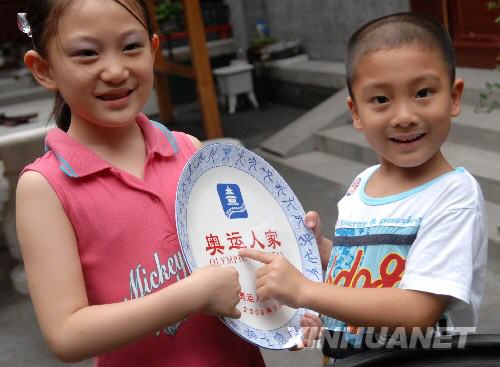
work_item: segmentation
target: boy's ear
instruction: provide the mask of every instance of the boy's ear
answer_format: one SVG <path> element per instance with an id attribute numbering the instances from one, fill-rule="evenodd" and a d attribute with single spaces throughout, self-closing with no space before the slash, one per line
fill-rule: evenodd
<path id="1" fill-rule="evenodd" d="M 455 117 L 459 115 L 461 111 L 461 99 L 464 87 L 464 83 L 463 79 L 456 79 L 453 85 L 451 93 L 452 102 L 451 113 L 451 117 Z"/>
<path id="2" fill-rule="evenodd" d="M 153 60 L 155 56 L 159 46 L 160 42 L 159 38 L 157 34 L 154 34 L 151 40 L 152 54 L 153 58 Z"/>
<path id="3" fill-rule="evenodd" d="M 347 97 L 347 98 L 346 102 L 348 107 L 351 112 L 352 119 L 353 121 L 353 125 L 356 130 L 360 131 L 364 130 L 360 120 L 358 110 L 355 102 L 351 97 Z"/>
<path id="4" fill-rule="evenodd" d="M 49 64 L 37 51 L 31 50 L 26 53 L 24 57 L 24 61 L 27 67 L 31 72 L 36 81 L 42 86 L 47 89 L 51 91 L 57 90 L 56 84 L 51 74 Z"/>

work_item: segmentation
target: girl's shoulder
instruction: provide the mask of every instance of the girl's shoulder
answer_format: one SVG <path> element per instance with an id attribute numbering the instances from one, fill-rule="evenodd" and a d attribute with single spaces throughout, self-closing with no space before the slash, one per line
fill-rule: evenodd
<path id="1" fill-rule="evenodd" d="M 26 170 L 21 175 L 17 183 L 16 192 L 16 197 L 17 205 L 20 206 L 24 203 L 30 203 L 31 206 L 34 202 L 45 203 L 41 206 L 48 204 L 50 202 L 57 202 L 58 200 L 56 195 L 52 186 L 45 176 L 41 172 L 34 170 Z"/>
<path id="2" fill-rule="evenodd" d="M 37 173 L 36 177 L 37 176 L 44 177 L 53 173 L 57 173 L 59 170 L 59 160 L 56 156 L 52 150 L 48 150 L 41 156 L 37 158 L 32 162 L 28 164 L 21 170 L 20 175 L 20 179 L 26 176 L 30 177 Z"/>

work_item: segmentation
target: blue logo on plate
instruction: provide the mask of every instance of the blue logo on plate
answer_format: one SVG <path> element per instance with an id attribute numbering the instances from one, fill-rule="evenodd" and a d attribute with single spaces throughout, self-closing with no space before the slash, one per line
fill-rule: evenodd
<path id="1" fill-rule="evenodd" d="M 249 217 L 245 207 L 239 186 L 236 184 L 217 184 L 217 189 L 221 204 L 225 214 L 229 219 L 245 218 Z"/>

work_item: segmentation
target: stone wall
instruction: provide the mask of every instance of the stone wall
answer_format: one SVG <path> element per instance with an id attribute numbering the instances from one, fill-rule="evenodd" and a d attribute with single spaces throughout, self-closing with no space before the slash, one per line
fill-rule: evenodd
<path id="1" fill-rule="evenodd" d="M 235 40 L 244 47 L 249 44 L 250 40 L 255 36 L 255 24 L 258 19 L 266 19 L 272 37 L 282 40 L 300 39 L 311 59 L 334 61 L 343 61 L 345 48 L 350 34 L 362 24 L 377 17 L 410 9 L 409 0 L 270 0 L 226 0 L 231 10 L 231 20 L 234 30 Z"/>

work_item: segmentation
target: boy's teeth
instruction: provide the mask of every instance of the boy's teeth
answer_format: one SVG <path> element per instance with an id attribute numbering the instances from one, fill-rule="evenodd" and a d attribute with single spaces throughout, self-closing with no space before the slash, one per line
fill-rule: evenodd
<path id="1" fill-rule="evenodd" d="M 409 142 L 417 140 L 423 136 L 423 134 L 419 134 L 417 135 L 406 137 L 401 137 L 391 138 L 391 140 L 398 142 Z"/>

